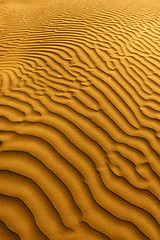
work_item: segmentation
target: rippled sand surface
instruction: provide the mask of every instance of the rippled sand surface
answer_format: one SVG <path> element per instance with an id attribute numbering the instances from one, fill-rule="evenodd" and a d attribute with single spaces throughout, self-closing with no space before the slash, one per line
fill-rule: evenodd
<path id="1" fill-rule="evenodd" d="M 160 234 L 160 92 L 160 1 L 156 0 L 96 0 L 46 0 L 0 0 L 0 240 L 143 240 L 160 240 Z"/>

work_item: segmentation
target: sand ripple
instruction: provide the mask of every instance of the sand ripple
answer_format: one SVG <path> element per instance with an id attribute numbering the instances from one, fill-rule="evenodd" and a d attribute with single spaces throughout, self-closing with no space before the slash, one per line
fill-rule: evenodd
<path id="1" fill-rule="evenodd" d="M 109 0 L 70 1 L 48 0 L 29 1 L 1 0 L 0 5 L 0 239 L 7 240 L 101 240 L 111 239 L 120 240 L 160 240 L 160 234 L 160 147 L 160 66 L 159 62 L 160 56 L 159 29 L 160 3 L 155 0 L 151 1 Z"/>

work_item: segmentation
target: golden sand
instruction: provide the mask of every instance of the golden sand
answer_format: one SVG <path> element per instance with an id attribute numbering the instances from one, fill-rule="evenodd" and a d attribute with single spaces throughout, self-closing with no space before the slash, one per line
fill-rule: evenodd
<path id="1" fill-rule="evenodd" d="M 143 240 L 160 240 L 160 113 L 160 0 L 95 0 L 0 0 L 0 240 Z"/>

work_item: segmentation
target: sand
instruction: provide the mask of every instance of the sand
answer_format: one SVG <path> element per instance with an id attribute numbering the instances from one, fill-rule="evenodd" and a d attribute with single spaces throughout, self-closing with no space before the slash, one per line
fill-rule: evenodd
<path id="1" fill-rule="evenodd" d="M 0 0 L 0 7 L 0 240 L 143 240 L 160 240 L 160 232 L 160 106 L 160 1 L 138 0 L 99 0 L 95 1 L 91 0 L 46 0 Z"/>

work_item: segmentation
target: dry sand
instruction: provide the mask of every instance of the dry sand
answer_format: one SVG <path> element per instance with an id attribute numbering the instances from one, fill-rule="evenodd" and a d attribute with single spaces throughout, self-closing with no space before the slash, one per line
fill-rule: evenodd
<path id="1" fill-rule="evenodd" d="M 105 240 L 109 239 L 118 240 L 160 240 L 160 235 L 160 123 L 160 0 L 100 0 L 96 1 L 90 0 L 0 0 L 0 240 Z"/>

